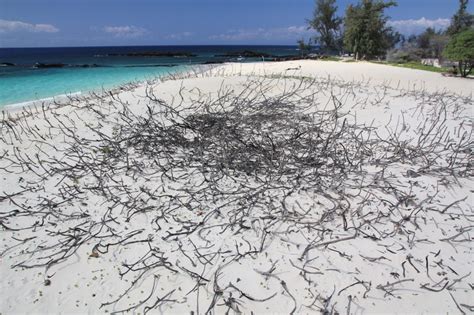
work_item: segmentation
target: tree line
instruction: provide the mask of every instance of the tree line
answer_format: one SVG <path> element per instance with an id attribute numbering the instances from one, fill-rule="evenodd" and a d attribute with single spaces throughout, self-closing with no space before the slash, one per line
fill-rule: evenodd
<path id="1" fill-rule="evenodd" d="M 318 35 L 313 40 L 324 54 L 338 54 L 344 52 L 351 53 L 356 60 L 363 60 L 378 59 L 387 57 L 398 62 L 418 61 L 422 58 L 444 58 L 458 62 L 460 75 L 467 76 L 471 72 L 474 61 L 474 15 L 468 12 L 468 0 L 459 0 L 459 8 L 451 19 L 450 27 L 443 31 L 437 31 L 433 28 L 429 28 L 418 36 L 413 35 L 407 38 L 390 26 L 389 18 L 384 12 L 389 8 L 397 6 L 396 1 L 370 0 L 360 0 L 355 4 L 351 4 L 346 8 L 344 16 L 337 16 L 338 8 L 335 0 L 316 0 L 312 18 L 307 21 L 310 29 L 314 29 Z M 300 39 L 298 43 L 300 47 L 308 50 L 309 45 Z"/>

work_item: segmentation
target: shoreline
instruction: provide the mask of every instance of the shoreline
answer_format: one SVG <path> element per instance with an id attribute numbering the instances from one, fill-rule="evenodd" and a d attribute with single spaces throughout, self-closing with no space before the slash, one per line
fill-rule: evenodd
<path id="1" fill-rule="evenodd" d="M 16 103 L 4 105 L 0 108 L 1 111 L 5 111 L 11 113 L 18 111 L 20 111 L 25 108 L 31 107 L 35 107 L 35 106 L 44 104 L 48 106 L 50 104 L 56 102 L 60 102 L 64 100 L 68 99 L 68 97 L 79 96 L 85 94 L 82 92 L 74 92 L 74 93 L 55 95 L 57 96 L 48 97 L 41 99 L 34 100 Z"/>
<path id="2" fill-rule="evenodd" d="M 0 110 L 12 113 L 20 110 L 25 107 L 44 104 L 48 105 L 56 101 L 60 102 L 67 99 L 70 96 L 89 95 L 94 92 L 105 93 L 116 90 L 119 93 L 122 87 L 132 84 L 140 86 L 145 84 L 145 82 L 156 82 L 171 75 L 187 73 L 204 72 L 213 68 L 223 68 L 240 69 L 252 67 L 259 73 L 265 73 L 265 65 L 285 63 L 290 65 L 301 66 L 301 63 L 329 63 L 348 65 L 348 68 L 355 64 L 370 65 L 385 67 L 394 67 L 401 70 L 400 72 L 406 75 L 411 71 L 416 74 L 423 76 L 428 71 L 393 66 L 388 64 L 376 63 L 363 61 L 355 62 L 317 60 L 303 60 L 283 61 L 263 61 L 243 63 L 227 62 L 219 64 L 199 65 L 186 66 L 189 70 L 179 70 L 165 74 L 156 76 L 151 79 L 146 79 L 135 81 L 131 81 L 107 88 L 98 87 L 94 89 L 86 91 L 80 91 L 57 95 L 34 100 L 25 101 L 3 105 Z M 450 77 L 449 80 L 453 79 L 459 81 L 459 89 L 453 90 L 459 90 L 458 94 L 468 97 L 474 93 L 474 81 L 463 78 L 455 77 Z M 397 85 L 405 84 L 408 88 L 411 84 L 413 88 L 426 88 L 430 89 L 430 82 L 421 82 L 415 78 L 412 81 L 404 82 L 399 78 Z M 383 84 L 393 84 L 394 80 L 387 80 L 378 78 L 378 81 Z M 438 77 L 443 78 L 440 73 L 430 73 L 429 77 Z M 440 84 L 434 91 L 443 91 L 448 87 L 444 87 Z M 316 76 L 331 76 L 331 72 L 327 71 L 324 73 L 320 73 Z M 343 71 L 338 71 L 335 75 L 340 77 Z M 362 73 L 358 79 L 363 80 L 366 79 Z M 297 69 L 290 66 L 288 67 L 294 71 Z M 305 75 L 304 71 L 300 74 Z M 451 85 L 451 87 L 455 86 L 456 84 Z M 309 73 L 312 78 L 314 76 Z"/>
<path id="3" fill-rule="evenodd" d="M 145 78 L 142 80 L 134 80 L 106 88 L 100 87 L 85 91 L 80 91 L 62 94 L 57 95 L 40 99 L 33 100 L 9 104 L 3 105 L 0 108 L 0 112 L 4 112 L 12 114 L 23 110 L 30 107 L 42 106 L 43 105 L 48 106 L 57 102 L 61 105 L 66 105 L 61 103 L 68 100 L 71 97 L 86 97 L 94 94 L 105 95 L 112 93 L 115 94 L 123 92 L 127 90 L 127 87 L 131 85 L 137 87 L 152 84 L 154 84 L 171 76 L 178 75 L 184 75 L 187 73 L 195 73 L 204 72 L 215 67 L 212 65 L 200 65 L 188 66 L 184 65 L 185 69 L 181 69 L 174 72 L 168 72 L 164 74 L 155 76 L 152 78 Z"/>

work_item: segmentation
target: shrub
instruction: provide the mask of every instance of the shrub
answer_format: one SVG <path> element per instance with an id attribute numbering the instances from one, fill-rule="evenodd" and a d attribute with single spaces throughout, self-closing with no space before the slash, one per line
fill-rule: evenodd
<path id="1" fill-rule="evenodd" d="M 418 49 L 414 48 L 409 48 L 411 49 L 394 49 L 388 52 L 387 55 L 387 61 L 390 62 L 395 63 L 418 62 L 421 60 L 421 56 L 422 52 Z"/>
<path id="2" fill-rule="evenodd" d="M 474 64 L 474 29 L 469 29 L 458 34 L 453 37 L 448 44 L 444 50 L 443 55 L 448 59 L 459 62 L 458 63 L 459 72 L 463 77 L 467 77 L 472 71 Z"/>

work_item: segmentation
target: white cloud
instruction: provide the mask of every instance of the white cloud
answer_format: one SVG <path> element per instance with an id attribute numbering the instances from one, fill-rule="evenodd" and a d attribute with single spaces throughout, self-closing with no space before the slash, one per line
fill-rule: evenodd
<path id="1" fill-rule="evenodd" d="M 107 26 L 103 28 L 103 31 L 107 33 L 112 34 L 116 37 L 138 37 L 142 36 L 148 32 L 145 28 L 137 27 L 132 25 L 130 26 Z"/>
<path id="2" fill-rule="evenodd" d="M 181 32 L 183 33 L 178 33 L 172 34 L 165 36 L 166 39 L 177 40 L 182 40 L 187 38 L 195 34 L 191 32 Z"/>
<path id="3" fill-rule="evenodd" d="M 33 24 L 20 21 L 12 21 L 0 19 L 0 33 L 15 32 L 21 31 L 28 32 L 38 33 L 42 32 L 47 33 L 54 33 L 59 32 L 59 29 L 52 25 L 48 24 Z"/>
<path id="4" fill-rule="evenodd" d="M 314 34 L 311 30 L 308 30 L 306 26 L 288 26 L 290 27 L 272 28 L 244 29 L 234 30 L 230 30 L 225 33 L 221 34 L 215 35 L 210 36 L 209 39 L 213 40 L 230 41 L 239 41 L 262 40 L 296 40 L 302 37 L 310 36 Z"/>
<path id="5" fill-rule="evenodd" d="M 399 32 L 406 35 L 418 34 L 422 32 L 427 28 L 430 27 L 438 30 L 447 28 L 450 24 L 450 20 L 441 18 L 431 20 L 423 17 L 417 20 L 413 19 L 403 20 L 397 20 L 389 21 L 388 24 L 393 27 Z"/>
<path id="6" fill-rule="evenodd" d="M 209 40 L 222 41 L 233 41 L 237 42 L 254 41 L 295 41 L 301 38 L 309 38 L 315 34 L 313 30 L 308 30 L 306 26 L 288 26 L 290 27 L 268 28 L 246 29 L 239 29 L 229 30 L 224 33 L 209 36 Z M 435 19 L 428 19 L 423 17 L 419 19 L 397 20 L 389 21 L 389 25 L 393 27 L 401 33 L 407 35 L 422 33 L 426 28 L 431 27 L 438 30 L 447 28 L 450 24 L 450 20 L 441 18 Z"/>

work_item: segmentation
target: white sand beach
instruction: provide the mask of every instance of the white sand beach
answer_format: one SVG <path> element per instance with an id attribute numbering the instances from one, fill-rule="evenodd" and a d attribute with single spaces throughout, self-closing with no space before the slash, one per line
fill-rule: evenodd
<path id="1" fill-rule="evenodd" d="M 474 80 L 448 77 L 435 73 L 363 62 L 339 62 L 306 60 L 270 63 L 224 64 L 202 72 L 183 74 L 152 83 L 129 86 L 114 94 L 74 96 L 60 104 L 37 105 L 3 114 L 0 124 L 0 314 L 49 313 L 226 314 L 382 314 L 441 314 L 473 313 L 474 294 L 473 124 L 473 102 Z"/>

